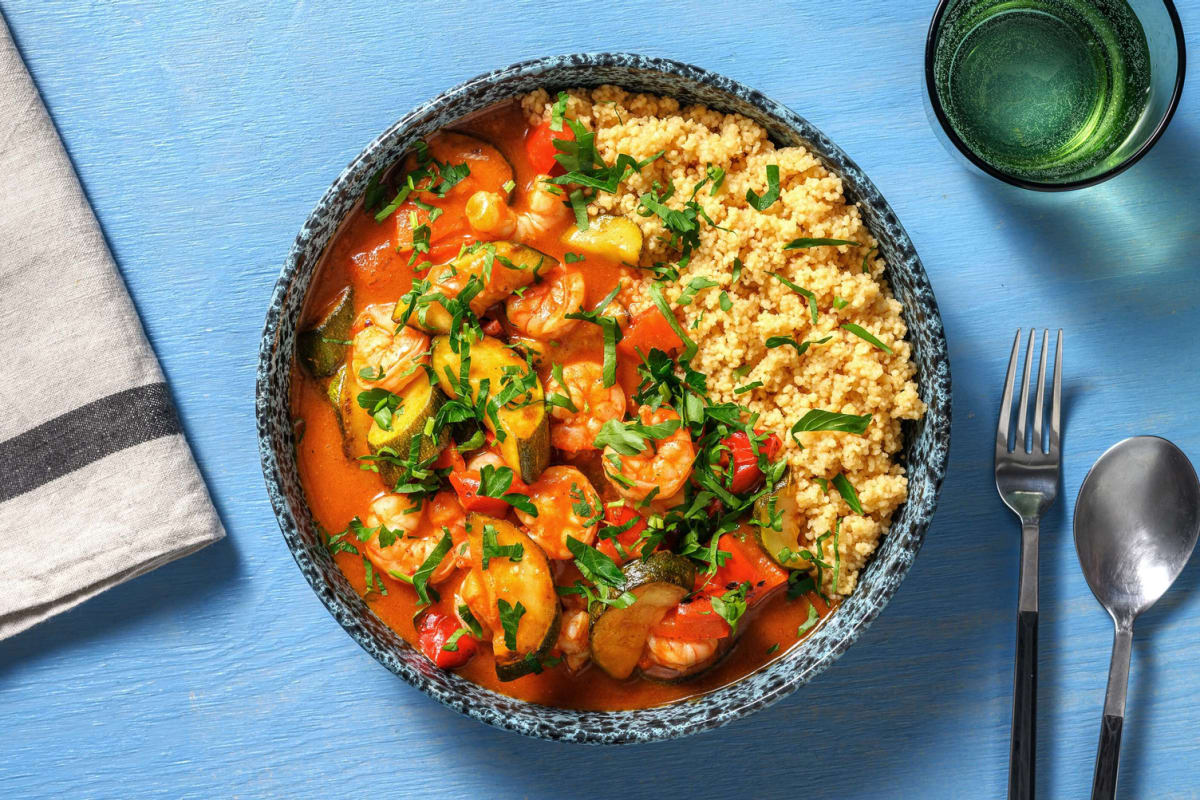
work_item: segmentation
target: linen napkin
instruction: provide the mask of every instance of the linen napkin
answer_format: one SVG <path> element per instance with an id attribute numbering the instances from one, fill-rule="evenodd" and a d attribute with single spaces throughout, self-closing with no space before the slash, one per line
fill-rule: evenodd
<path id="1" fill-rule="evenodd" d="M 0 16 L 0 325 L 5 343 L 0 379 L 0 639 L 6 638 L 122 582 L 221 539 L 224 532 L 186 442 L 159 367 L 74 170 L 5 23 Z"/>

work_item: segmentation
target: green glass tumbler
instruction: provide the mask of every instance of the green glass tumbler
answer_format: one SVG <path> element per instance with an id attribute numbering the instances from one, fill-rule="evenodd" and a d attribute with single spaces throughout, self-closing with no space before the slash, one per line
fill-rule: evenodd
<path id="1" fill-rule="evenodd" d="M 1140 159 L 1162 135 L 1180 99 L 1185 71 L 1185 45 L 1180 21 L 1172 0 L 940 0 L 926 41 L 925 70 L 927 112 L 944 143 L 974 169 L 1022 188 L 1050 191 L 1083 188 L 1113 177 Z"/>

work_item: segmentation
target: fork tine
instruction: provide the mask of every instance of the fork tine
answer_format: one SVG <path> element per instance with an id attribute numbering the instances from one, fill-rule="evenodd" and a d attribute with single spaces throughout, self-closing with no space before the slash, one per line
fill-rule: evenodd
<path id="1" fill-rule="evenodd" d="M 1043 444 L 1043 425 L 1047 353 L 1048 349 L 1049 329 L 1044 329 L 1043 334 L 1038 377 L 1033 423 L 1032 452 L 1037 453 L 1043 453 L 1047 452 Z"/>
<path id="2" fill-rule="evenodd" d="M 1023 373 L 1018 410 L 1017 424 L 1014 442 L 1014 452 L 1030 452 L 1026 446 L 1026 436 L 1028 413 L 1029 386 L 1033 355 L 1036 330 L 1031 328 Z"/>
<path id="3" fill-rule="evenodd" d="M 1058 329 L 1054 370 L 1053 374 L 1052 397 L 1049 444 L 1049 455 L 1057 460 L 1060 456 L 1061 418 L 1060 414 L 1061 400 L 1061 378 L 1062 360 L 1063 330 Z"/>
<path id="4" fill-rule="evenodd" d="M 1005 381 L 996 438 L 996 452 L 1007 452 L 1010 426 L 1012 399 L 1012 391 L 1019 351 L 1019 346 L 1021 338 L 1021 330 L 1017 329 L 1008 366 Z"/>

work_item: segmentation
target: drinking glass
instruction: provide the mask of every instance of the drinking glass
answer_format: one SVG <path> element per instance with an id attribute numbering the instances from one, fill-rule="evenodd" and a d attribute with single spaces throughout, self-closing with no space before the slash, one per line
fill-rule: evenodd
<path id="1" fill-rule="evenodd" d="M 1179 17 L 1172 0 L 1073 0 L 940 0 L 928 31 L 925 58 L 926 106 L 935 130 L 951 152 L 962 157 L 969 167 L 1018 187 L 1046 191 L 1062 191 L 1090 186 L 1115 176 L 1138 161 L 1161 136 L 1174 113 L 1181 94 L 1185 70 L 1185 44 Z M 1135 24 L 1095 29 L 1085 28 L 1074 53 L 1038 49 L 1035 37 L 1052 30 L 1068 10 L 1079 20 L 1136 20 Z M 1009 26 L 1011 42 L 1005 43 L 984 26 L 1012 13 L 1025 14 L 1034 25 L 1027 31 Z M 1084 81 L 1070 82 L 1072 67 L 1079 67 L 1078 75 L 1099 76 L 1107 90 L 1104 103 L 1093 103 L 1088 92 L 1070 93 Z M 1044 154 L 1025 141 L 1050 141 L 1050 137 L 1039 138 L 1038 123 L 1060 121 L 1064 123 L 1055 152 Z M 1127 53 L 1117 45 L 1132 42 L 1112 33 L 1135 30 L 1139 23 L 1146 43 Z M 1012 74 L 1036 78 L 1019 85 L 1045 91 L 1039 97 L 1024 97 L 1008 77 Z M 1055 54 L 1048 64 L 1038 63 L 1038 57 L 1048 51 Z M 1123 97 L 1123 75 L 1129 78 L 1129 97 Z M 1145 96 L 1145 104 L 1139 115 L 1132 105 Z M 995 122 L 993 139 L 987 137 L 986 122 Z M 1077 113 L 1062 99 L 1079 99 Z M 984 121 L 973 129 L 962 120 Z M 1021 61 L 1021 48 L 1031 56 L 1028 63 Z M 1088 87 L 1091 96 L 1099 97 L 1100 88 Z M 970 108 L 975 117 L 962 113 L 959 106 Z M 1033 166 L 1042 157 L 1046 166 Z M 1116 107 L 1117 113 L 1101 110 Z"/>

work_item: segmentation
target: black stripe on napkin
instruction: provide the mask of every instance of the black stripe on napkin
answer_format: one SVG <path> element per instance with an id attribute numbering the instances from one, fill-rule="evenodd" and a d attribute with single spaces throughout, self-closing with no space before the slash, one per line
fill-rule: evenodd
<path id="1" fill-rule="evenodd" d="M 13 498 L 116 452 L 147 441 L 182 432 L 165 383 L 159 382 L 119 392 L 75 409 L 8 440 L 0 442 L 0 502 Z"/>

